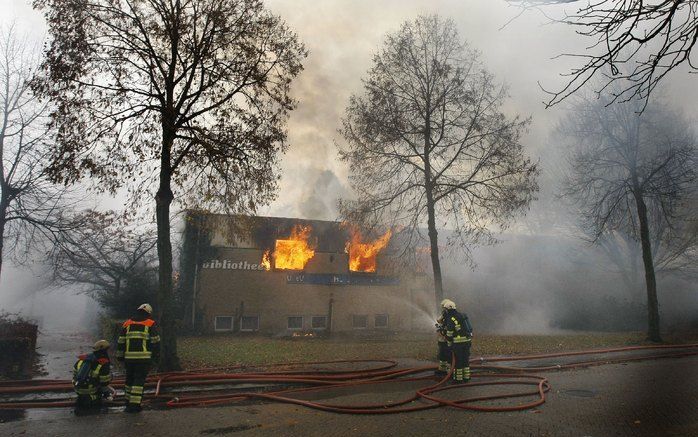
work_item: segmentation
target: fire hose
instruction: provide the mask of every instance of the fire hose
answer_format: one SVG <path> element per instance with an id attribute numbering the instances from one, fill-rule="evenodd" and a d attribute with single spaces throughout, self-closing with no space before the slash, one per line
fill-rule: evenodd
<path id="1" fill-rule="evenodd" d="M 147 378 L 146 387 L 153 389 L 153 393 L 146 398 L 149 405 L 173 408 L 214 406 L 250 400 L 270 401 L 293 404 L 328 412 L 352 414 L 391 414 L 419 411 L 447 406 L 456 409 L 490 412 L 517 411 L 542 406 L 551 387 L 546 377 L 529 373 L 572 369 L 607 364 L 666 358 L 678 358 L 698 355 L 697 344 L 637 346 L 542 354 L 475 358 L 470 360 L 473 380 L 464 384 L 448 384 L 452 371 L 436 382 L 430 373 L 437 369 L 435 365 L 398 369 L 398 362 L 391 360 L 346 360 L 272 364 L 252 367 L 263 371 L 251 371 L 245 366 L 206 368 L 156 374 Z M 377 385 L 422 382 L 426 384 L 404 399 L 390 402 L 352 405 L 325 403 L 302 399 L 294 396 L 327 390 L 358 389 Z M 38 395 L 73 392 L 73 386 L 70 380 L 38 380 L 0 381 L 0 397 Z M 48 399 L 40 397 L 29 399 L 0 401 L 0 409 L 56 408 L 74 406 L 74 400 L 65 397 Z M 530 388 L 509 392 L 477 395 L 455 399 L 442 398 L 441 393 L 454 390 L 470 391 L 474 387 L 496 387 L 500 386 L 524 386 Z M 590 356 L 594 358 L 568 363 L 539 366 L 489 364 L 533 361 L 567 357 Z M 243 383 L 266 384 L 270 391 L 258 392 L 241 392 L 229 387 Z M 340 370 L 316 366 L 363 365 L 374 364 L 362 369 Z M 492 405 L 491 402 L 533 397 L 533 400 L 507 405 Z M 625 356 L 620 354 L 637 351 L 655 351 L 660 353 Z M 115 379 L 112 387 L 123 388 L 124 379 Z M 163 393 L 165 388 L 181 390 L 175 393 Z M 105 405 L 124 405 L 111 400 Z M 206 394 L 196 394 L 205 386 Z"/>

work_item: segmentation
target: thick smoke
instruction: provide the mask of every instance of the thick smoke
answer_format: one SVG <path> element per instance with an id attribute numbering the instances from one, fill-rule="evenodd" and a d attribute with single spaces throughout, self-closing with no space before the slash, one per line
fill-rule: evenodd
<path id="1" fill-rule="evenodd" d="M 338 214 L 336 206 L 338 198 L 346 198 L 349 194 L 348 189 L 341 182 L 333 172 L 329 170 L 319 171 L 314 182 L 304 186 L 305 192 L 299 205 L 299 209 L 300 217 L 305 218 L 332 220 L 336 218 Z"/>
<path id="2" fill-rule="evenodd" d="M 546 333 L 562 330 L 603 331 L 627 330 L 642 331 L 646 329 L 646 298 L 643 279 L 639 278 L 635 287 L 629 287 L 621 274 L 602 251 L 578 239 L 553 236 L 509 233 L 501 236 L 501 244 L 491 247 L 477 248 L 472 255 L 478 264 L 473 271 L 446 260 L 443 265 L 445 293 L 462 305 L 480 331 L 506 333 Z M 661 318 L 664 330 L 698 330 L 698 297 L 695 284 L 674 275 L 659 275 L 658 286 Z"/>
<path id="3" fill-rule="evenodd" d="M 21 315 L 23 317 L 37 322 L 41 331 L 63 331 L 92 332 L 96 331 L 95 323 L 99 309 L 95 302 L 87 295 L 80 293 L 78 288 L 66 287 L 57 289 L 50 286 L 50 273 L 46 271 L 38 264 L 31 268 L 25 266 L 21 267 L 13 266 L 9 263 L 4 263 L 0 285 L 0 310 Z"/>

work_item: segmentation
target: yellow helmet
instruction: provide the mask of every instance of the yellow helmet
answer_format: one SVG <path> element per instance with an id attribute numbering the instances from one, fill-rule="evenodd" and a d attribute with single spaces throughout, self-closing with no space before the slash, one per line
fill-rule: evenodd
<path id="1" fill-rule="evenodd" d="M 456 305 L 452 300 L 448 299 L 445 299 L 441 301 L 441 304 L 440 304 L 443 309 L 451 309 L 455 310 L 456 309 Z"/>
<path id="2" fill-rule="evenodd" d="M 138 307 L 138 310 L 142 310 L 148 313 L 148 314 L 152 314 L 152 312 L 153 310 L 151 305 L 147 303 L 144 303 Z"/>
<path id="3" fill-rule="evenodd" d="M 110 345 L 110 343 L 106 340 L 100 340 L 93 344 L 93 351 L 97 351 L 109 349 Z"/>

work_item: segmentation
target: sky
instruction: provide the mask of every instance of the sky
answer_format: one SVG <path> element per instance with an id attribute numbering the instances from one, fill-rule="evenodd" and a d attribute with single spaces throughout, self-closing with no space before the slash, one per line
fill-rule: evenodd
<path id="1" fill-rule="evenodd" d="M 550 148 L 550 132 L 565 105 L 546 109 L 542 103 L 547 97 L 538 84 L 553 90 L 565 82 L 560 76 L 576 64 L 570 58 L 554 59 L 560 53 L 583 52 L 589 41 L 575 34 L 573 28 L 551 23 L 540 13 L 531 11 L 517 17 L 519 10 L 502 0 L 267 0 L 265 5 L 274 13 L 280 15 L 306 45 L 310 53 L 304 64 L 304 70 L 294 83 L 291 91 L 300 104 L 292 113 L 288 125 L 290 147 L 282 160 L 282 178 L 277 200 L 261 210 L 259 214 L 319 219 L 337 219 L 336 203 L 339 196 L 351 196 L 346 166 L 338 160 L 336 144 L 342 140 L 337 131 L 350 96 L 362 90 L 362 79 L 371 65 L 373 55 L 380 47 L 386 34 L 397 30 L 400 24 L 421 14 L 437 14 L 454 20 L 462 38 L 481 53 L 487 68 L 494 73 L 500 82 L 507 85 L 511 96 L 503 109 L 510 115 L 532 116 L 533 122 L 523 141 L 529 154 L 540 161 L 545 172 L 545 158 Z M 14 21 L 20 31 L 29 33 L 33 38 L 41 39 L 46 31 L 43 17 L 24 0 L 0 0 L 0 23 L 5 24 Z M 692 102 L 698 101 L 698 87 L 686 71 L 676 71 L 669 75 L 664 91 L 677 107 L 683 109 L 692 120 L 698 119 L 698 110 Z M 106 207 L 119 207 L 122 199 L 104 199 Z M 561 8 L 547 10 L 553 13 Z"/>

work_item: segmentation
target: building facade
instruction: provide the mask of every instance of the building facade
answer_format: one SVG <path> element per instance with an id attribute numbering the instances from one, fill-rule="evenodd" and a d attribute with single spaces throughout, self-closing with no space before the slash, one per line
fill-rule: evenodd
<path id="1" fill-rule="evenodd" d="M 349 265 L 349 231 L 337 222 L 265 217 L 189 215 L 184 235 L 196 240 L 185 251 L 183 270 L 188 271 L 190 294 L 186 317 L 201 332 L 255 332 L 268 335 L 310 335 L 346 332 L 419 331 L 431 329 L 433 322 L 430 310 L 434 304 L 429 278 L 424 274 L 397 267 L 390 244 L 375 256 L 375 271 L 365 272 L 351 271 Z M 283 269 L 274 265 L 276 240 L 286 240 L 299 225 L 309 230 L 308 242 L 314 252 L 302 269 Z M 265 252 L 271 255 L 269 264 L 264 264 Z"/>

